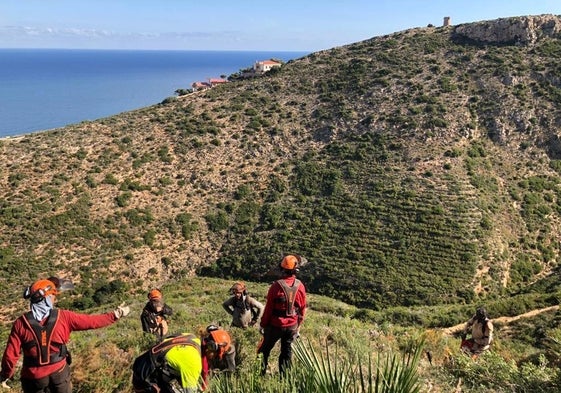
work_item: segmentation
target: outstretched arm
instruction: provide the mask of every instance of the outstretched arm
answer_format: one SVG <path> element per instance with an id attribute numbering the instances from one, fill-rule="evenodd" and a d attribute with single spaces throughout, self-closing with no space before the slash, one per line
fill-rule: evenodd
<path id="1" fill-rule="evenodd" d="M 66 322 L 63 326 L 67 327 L 70 332 L 101 328 L 110 325 L 119 319 L 114 310 L 103 314 L 84 314 L 66 310 L 60 310 L 59 318 L 63 318 Z"/>

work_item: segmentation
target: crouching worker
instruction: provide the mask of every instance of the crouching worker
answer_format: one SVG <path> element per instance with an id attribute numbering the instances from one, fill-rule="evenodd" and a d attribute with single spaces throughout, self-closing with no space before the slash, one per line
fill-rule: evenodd
<path id="1" fill-rule="evenodd" d="M 465 352 L 469 353 L 475 357 L 490 348 L 490 345 L 493 339 L 493 325 L 484 307 L 479 307 L 476 311 L 475 315 L 467 321 L 466 325 L 462 333 L 462 342 L 461 349 Z M 471 337 L 466 340 L 468 332 L 471 332 Z"/>
<path id="2" fill-rule="evenodd" d="M 206 389 L 209 371 L 209 363 L 216 360 L 229 359 L 228 366 L 235 370 L 235 352 L 229 333 L 212 325 L 207 328 L 202 337 L 198 337 L 194 334 L 186 333 L 176 336 L 168 337 L 135 359 L 132 369 L 133 373 L 132 382 L 134 391 L 138 393 L 149 393 L 153 392 L 174 393 L 174 385 L 178 385 L 188 393 L 192 393 Z"/>
<path id="3" fill-rule="evenodd" d="M 37 393 L 41 392 L 60 393 L 72 393 L 72 387 L 70 373 L 70 355 L 66 346 L 70 338 L 70 332 L 100 328 L 110 325 L 129 313 L 129 307 L 120 306 L 113 311 L 102 314 L 90 315 L 76 313 L 68 310 L 58 309 L 54 307 L 58 293 L 57 284 L 50 280 L 38 280 L 24 291 L 24 298 L 30 300 L 30 311 L 19 317 L 13 324 L 2 359 L 0 377 L 3 387 L 9 387 L 5 381 L 13 377 L 18 361 L 23 351 L 23 363 L 21 371 L 21 381 L 23 393 Z"/>
<path id="4" fill-rule="evenodd" d="M 207 355 L 209 370 L 214 372 L 221 371 L 230 372 L 230 373 L 234 372 L 236 368 L 236 364 L 235 360 L 236 352 L 235 346 L 227 332 L 215 325 L 209 325 L 202 334 L 203 338 L 203 343 L 208 349 L 208 345 L 213 346 L 212 342 L 230 342 L 230 346 L 224 346 L 218 355 L 212 355 L 212 350 L 208 357 Z"/>

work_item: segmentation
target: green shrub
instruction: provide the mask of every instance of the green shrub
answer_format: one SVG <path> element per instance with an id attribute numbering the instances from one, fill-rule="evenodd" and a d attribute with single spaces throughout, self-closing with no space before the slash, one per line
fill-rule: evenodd
<path id="1" fill-rule="evenodd" d="M 217 213 L 209 213 L 205 215 L 205 219 L 209 228 L 213 232 L 217 232 L 225 230 L 229 227 L 229 218 L 226 212 L 222 211 L 218 211 Z"/>
<path id="2" fill-rule="evenodd" d="M 454 362 L 449 365 L 449 369 L 456 377 L 461 378 L 465 386 L 474 389 L 479 389 L 483 388 L 489 391 L 502 392 L 513 392 L 536 393 L 557 391 L 559 387 L 559 370 L 551 368 L 544 356 L 539 356 L 539 363 L 525 362 L 518 364 L 513 360 L 509 361 L 494 351 L 487 351 L 475 361 L 462 353 L 454 358 Z"/>

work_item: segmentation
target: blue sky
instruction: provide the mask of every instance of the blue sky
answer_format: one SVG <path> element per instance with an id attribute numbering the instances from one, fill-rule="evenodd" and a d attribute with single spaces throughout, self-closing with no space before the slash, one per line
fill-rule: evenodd
<path id="1" fill-rule="evenodd" d="M 42 48 L 228 50 L 314 51 L 331 48 L 415 27 L 426 27 L 429 23 L 440 27 L 444 16 L 450 16 L 452 25 L 511 16 L 547 14 L 561 15 L 561 0 L 317 0 L 76 0 L 0 0 L 0 48 Z"/>

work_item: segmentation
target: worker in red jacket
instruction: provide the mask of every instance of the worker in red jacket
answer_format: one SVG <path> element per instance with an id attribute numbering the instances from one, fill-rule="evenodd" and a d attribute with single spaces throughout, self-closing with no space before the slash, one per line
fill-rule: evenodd
<path id="1" fill-rule="evenodd" d="M 21 371 L 21 381 L 23 393 L 37 393 L 41 392 L 60 393 L 72 393 L 72 388 L 69 365 L 71 361 L 67 346 L 71 332 L 85 330 L 101 328 L 111 324 L 129 313 L 129 307 L 121 305 L 113 311 L 104 314 L 90 315 L 55 308 L 54 306 L 58 292 L 56 284 L 50 280 L 39 280 L 25 290 L 24 297 L 30 300 L 30 311 L 17 318 L 13 324 L 1 362 L 0 380 L 3 387 L 9 387 L 6 382 L 14 376 L 16 365 L 23 351 L 23 365 Z"/>
<path id="2" fill-rule="evenodd" d="M 299 329 L 304 319 L 306 308 L 306 292 L 304 284 L 295 277 L 302 259 L 299 255 L 286 255 L 279 264 L 281 278 L 273 283 L 268 291 L 265 308 L 260 323 L 263 334 L 263 338 L 258 349 L 258 353 L 262 353 L 262 374 L 266 373 L 270 353 L 277 341 L 281 340 L 281 348 L 279 358 L 279 370 L 282 375 L 291 364 L 292 352 L 292 341 L 299 336 Z"/>

